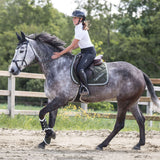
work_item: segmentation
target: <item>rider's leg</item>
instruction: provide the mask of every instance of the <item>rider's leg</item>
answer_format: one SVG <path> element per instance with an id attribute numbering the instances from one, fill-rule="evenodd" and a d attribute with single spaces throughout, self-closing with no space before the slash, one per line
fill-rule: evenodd
<path id="1" fill-rule="evenodd" d="M 80 93 L 82 95 L 89 95 L 89 91 L 88 87 L 87 78 L 85 71 L 86 68 L 90 66 L 93 61 L 95 57 L 95 54 L 89 53 L 83 53 L 79 63 L 77 67 L 77 73 L 81 82 Z"/>
<path id="2" fill-rule="evenodd" d="M 89 95 L 89 91 L 88 86 L 86 73 L 85 73 L 84 69 L 80 69 L 78 73 L 79 76 L 81 81 L 80 94 L 83 95 Z"/>

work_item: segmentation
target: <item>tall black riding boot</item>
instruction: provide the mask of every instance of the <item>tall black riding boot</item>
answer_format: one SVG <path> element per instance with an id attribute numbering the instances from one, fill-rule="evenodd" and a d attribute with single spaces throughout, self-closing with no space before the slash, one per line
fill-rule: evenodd
<path id="1" fill-rule="evenodd" d="M 88 87 L 87 78 L 86 74 L 82 68 L 79 73 L 80 80 L 81 82 L 80 91 L 80 95 L 89 95 L 89 91 Z"/>

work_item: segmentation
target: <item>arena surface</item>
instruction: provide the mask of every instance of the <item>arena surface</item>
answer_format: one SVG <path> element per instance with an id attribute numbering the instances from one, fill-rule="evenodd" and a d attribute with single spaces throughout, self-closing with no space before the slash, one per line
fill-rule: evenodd
<path id="1" fill-rule="evenodd" d="M 137 132 L 120 132 L 111 142 L 109 146 L 102 151 L 96 151 L 95 147 L 101 142 L 109 135 L 110 131 L 105 130 L 93 131 L 56 131 L 57 135 L 57 138 L 51 142 L 51 144 L 47 146 L 45 150 L 37 148 L 38 144 L 43 140 L 44 133 L 40 131 L 32 131 L 13 129 L 4 129 L 0 128 L 0 160 L 44 160 L 151 160 L 149 159 L 156 160 L 160 160 L 160 131 L 150 131 L 146 132 L 146 145 L 142 147 L 140 151 L 131 150 L 132 148 L 139 140 Z"/>

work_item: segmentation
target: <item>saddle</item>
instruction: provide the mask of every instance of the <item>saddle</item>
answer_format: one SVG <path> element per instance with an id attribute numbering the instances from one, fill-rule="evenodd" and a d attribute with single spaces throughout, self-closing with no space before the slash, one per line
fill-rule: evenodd
<path id="1" fill-rule="evenodd" d="M 102 64 L 103 62 L 103 58 L 102 60 L 103 56 L 104 55 L 99 55 L 97 56 L 96 56 L 93 62 L 94 66 L 98 66 Z"/>
<path id="2" fill-rule="evenodd" d="M 105 62 L 103 62 L 102 57 L 104 56 L 100 55 L 96 57 L 91 65 L 85 70 L 87 76 L 88 84 L 89 85 L 103 85 L 107 84 L 108 80 L 108 76 L 107 63 Z M 79 84 L 80 84 L 80 82 L 76 72 L 76 69 L 81 57 L 81 54 L 77 54 L 79 55 L 75 56 L 71 66 L 71 77 L 74 83 Z"/>

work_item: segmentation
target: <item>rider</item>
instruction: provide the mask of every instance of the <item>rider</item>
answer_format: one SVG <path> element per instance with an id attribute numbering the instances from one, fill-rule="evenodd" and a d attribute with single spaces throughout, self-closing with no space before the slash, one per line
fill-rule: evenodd
<path id="1" fill-rule="evenodd" d="M 72 13 L 73 23 L 75 26 L 75 37 L 70 45 L 62 51 L 60 52 L 54 52 L 53 56 L 52 54 L 52 59 L 55 59 L 68 52 L 71 52 L 72 50 L 77 48 L 80 47 L 81 51 L 81 58 L 77 67 L 77 73 L 79 78 L 81 82 L 80 91 L 80 95 L 89 95 L 89 91 L 88 87 L 87 78 L 85 71 L 86 68 L 90 66 L 90 65 L 93 61 L 96 55 L 96 52 L 94 46 L 91 41 L 87 29 L 88 31 L 88 26 L 86 21 L 85 23 L 85 17 L 86 19 L 84 12 L 83 12 L 79 10 L 76 10 Z"/>

